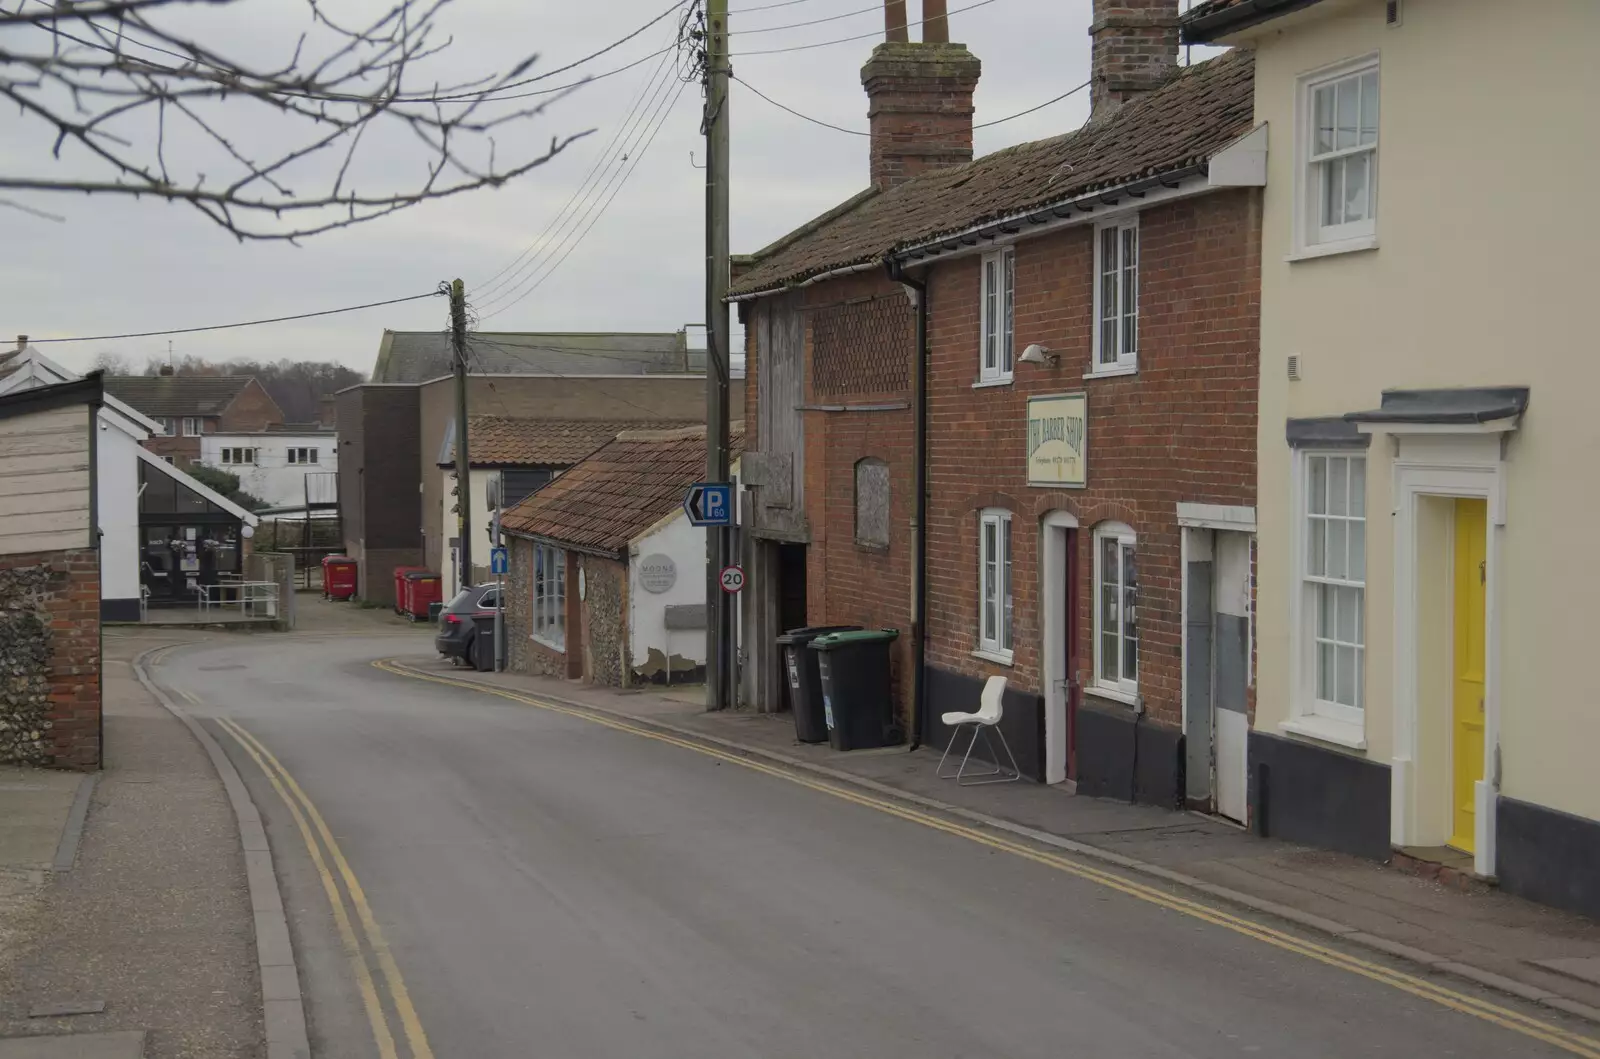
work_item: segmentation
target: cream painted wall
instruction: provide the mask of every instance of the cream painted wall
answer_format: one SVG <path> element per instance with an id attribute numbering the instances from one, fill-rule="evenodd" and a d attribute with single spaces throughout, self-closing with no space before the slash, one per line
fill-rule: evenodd
<path id="1" fill-rule="evenodd" d="M 1376 406 L 1385 387 L 1531 386 L 1531 409 L 1506 449 L 1508 504 L 1501 565 L 1502 794 L 1600 819 L 1600 785 L 1591 781 L 1591 747 L 1600 742 L 1600 673 L 1592 664 L 1591 607 L 1600 594 L 1600 564 L 1589 559 L 1600 520 L 1600 492 L 1584 483 L 1600 445 L 1593 258 L 1600 235 L 1592 188 L 1600 163 L 1594 106 L 1600 87 L 1592 43 L 1600 34 L 1600 5 L 1572 0 L 1507 6 L 1502 0 L 1405 0 L 1403 25 L 1386 28 L 1380 0 L 1330 0 L 1298 16 L 1273 21 L 1255 35 L 1257 119 L 1271 124 L 1264 222 L 1259 490 L 1259 728 L 1274 733 L 1289 711 L 1290 453 L 1284 441 L 1284 418 L 1337 414 Z M 1290 263 L 1296 79 L 1321 67 L 1376 52 L 1381 62 L 1378 249 Z M 1393 605 L 1390 441 L 1379 435 L 1369 451 L 1367 757 L 1386 763 L 1393 747 Z M 1299 355 L 1302 381 L 1286 381 L 1286 357 Z"/>

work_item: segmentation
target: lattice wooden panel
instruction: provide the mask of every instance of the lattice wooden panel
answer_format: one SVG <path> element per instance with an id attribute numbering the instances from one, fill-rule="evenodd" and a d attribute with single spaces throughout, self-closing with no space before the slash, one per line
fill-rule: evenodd
<path id="1" fill-rule="evenodd" d="M 818 309 L 812 319 L 814 384 L 817 396 L 835 396 L 897 392 L 908 390 L 915 321 L 909 299 L 897 294 Z"/>

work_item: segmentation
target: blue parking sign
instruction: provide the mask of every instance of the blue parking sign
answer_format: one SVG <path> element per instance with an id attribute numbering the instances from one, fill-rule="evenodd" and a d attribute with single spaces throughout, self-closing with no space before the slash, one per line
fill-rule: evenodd
<path id="1" fill-rule="evenodd" d="M 683 508 L 694 526 L 727 526 L 733 524 L 732 483 L 696 483 L 686 492 Z"/>

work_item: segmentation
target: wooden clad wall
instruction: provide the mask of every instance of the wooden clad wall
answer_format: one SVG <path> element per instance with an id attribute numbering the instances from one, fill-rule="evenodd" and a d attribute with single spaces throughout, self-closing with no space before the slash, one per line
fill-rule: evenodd
<path id="1" fill-rule="evenodd" d="M 90 426 L 93 412 L 83 404 L 0 419 L 0 555 L 91 547 Z"/>

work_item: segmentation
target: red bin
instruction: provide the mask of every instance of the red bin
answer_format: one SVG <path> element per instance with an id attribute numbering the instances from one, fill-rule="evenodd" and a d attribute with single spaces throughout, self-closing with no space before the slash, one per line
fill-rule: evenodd
<path id="1" fill-rule="evenodd" d="M 413 620 L 425 620 L 428 616 L 430 603 L 442 601 L 442 580 L 439 574 L 422 570 L 414 570 L 404 574 L 404 611 Z"/>
<path id="2" fill-rule="evenodd" d="M 418 572 L 425 572 L 425 568 L 418 566 L 396 566 L 393 571 L 394 589 L 394 600 L 393 609 L 396 614 L 409 614 L 406 600 L 407 584 L 405 579 L 408 574 Z"/>
<path id="3" fill-rule="evenodd" d="M 351 599 L 357 593 L 357 582 L 358 564 L 356 560 L 347 556 L 333 555 L 322 558 L 324 598 L 343 601 Z"/>

